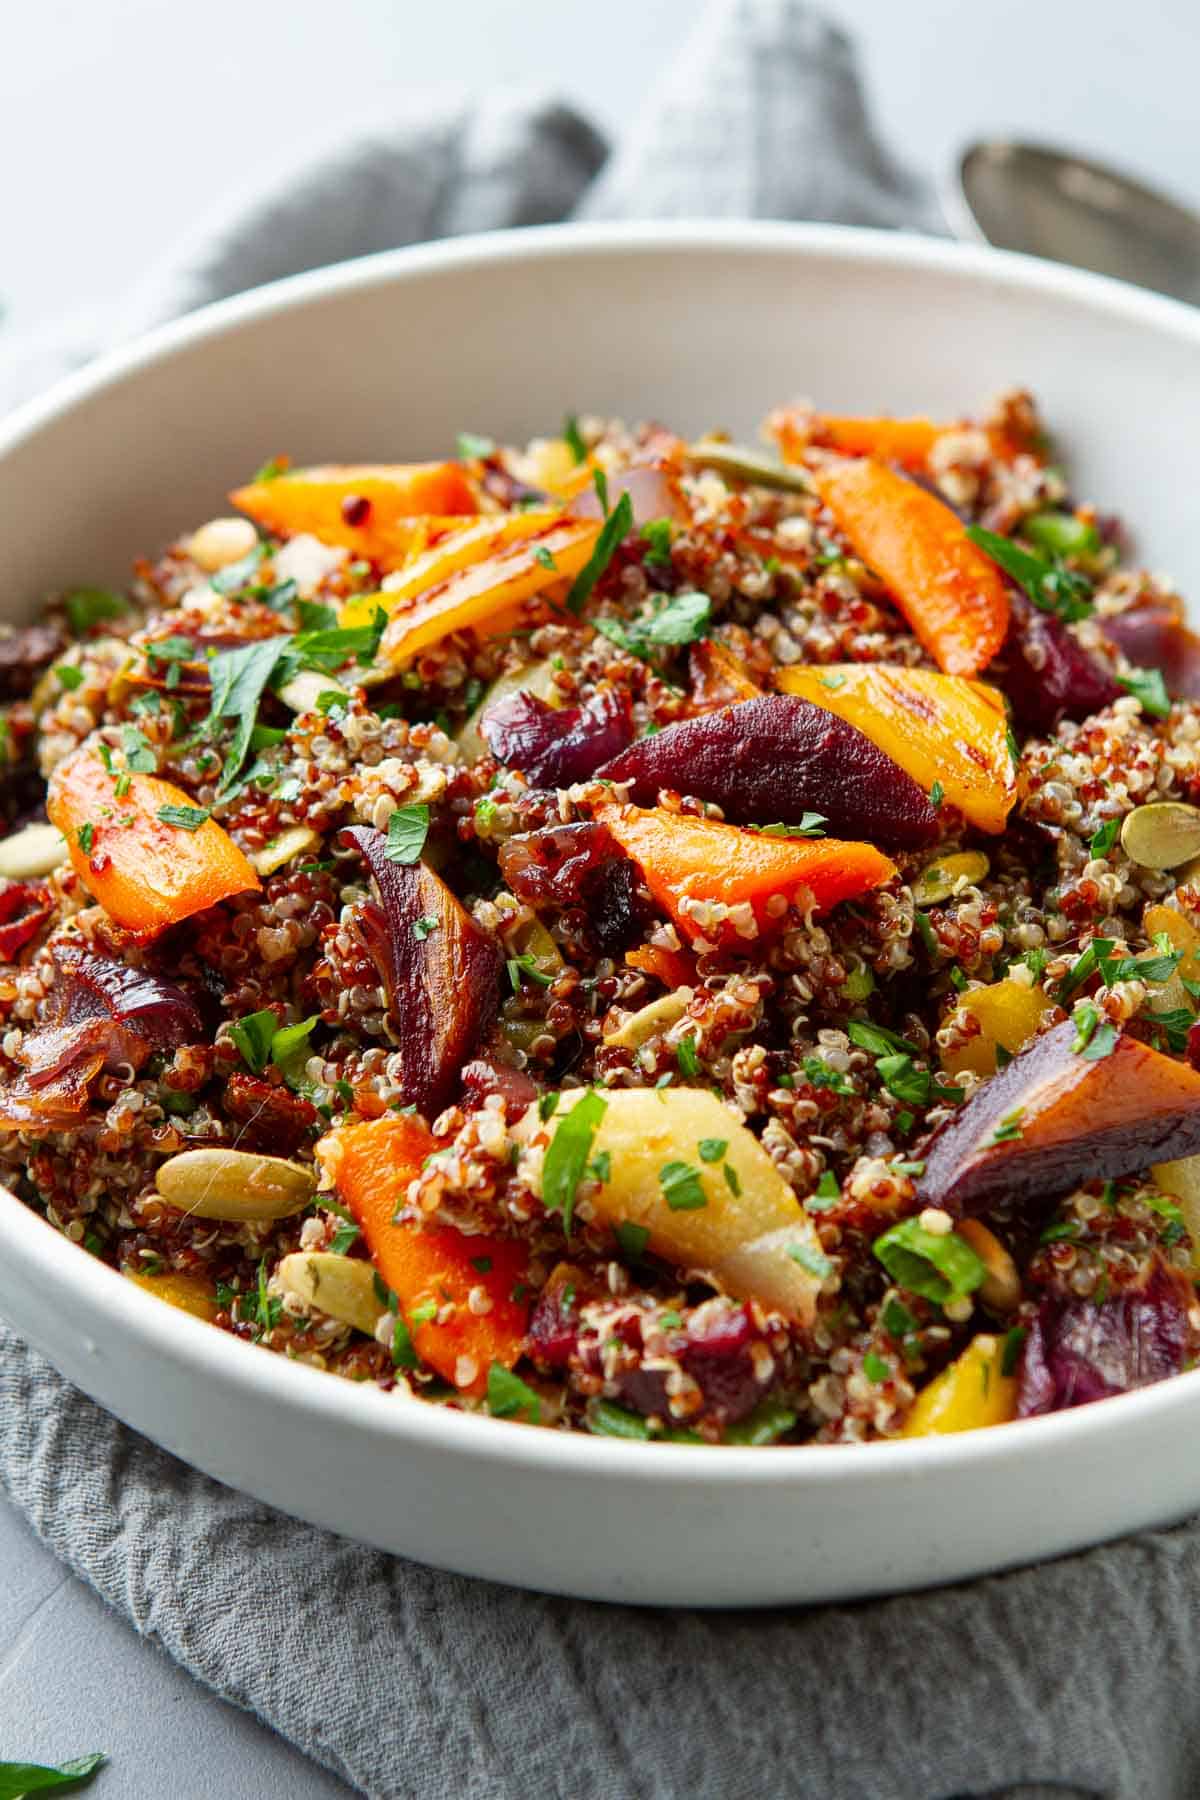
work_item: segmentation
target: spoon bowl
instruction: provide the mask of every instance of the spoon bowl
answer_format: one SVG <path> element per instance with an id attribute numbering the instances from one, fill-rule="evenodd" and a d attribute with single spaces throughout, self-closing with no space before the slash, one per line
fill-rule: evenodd
<path id="1" fill-rule="evenodd" d="M 1145 287 L 1200 305 L 1200 214 L 1113 169 L 1052 147 L 988 139 L 971 145 L 958 156 L 942 197 L 949 225 L 958 237 L 1068 263 Z"/>

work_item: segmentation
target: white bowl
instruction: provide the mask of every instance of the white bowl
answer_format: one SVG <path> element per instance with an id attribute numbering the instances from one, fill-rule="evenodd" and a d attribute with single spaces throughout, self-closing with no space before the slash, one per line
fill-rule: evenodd
<path id="1" fill-rule="evenodd" d="M 222 508 L 225 491 L 268 455 L 286 450 L 301 462 L 441 455 L 460 428 L 517 438 L 555 429 L 569 408 L 749 433 L 769 407 L 801 394 L 833 409 L 960 414 L 1012 382 L 1030 386 L 1044 403 L 1077 492 L 1132 520 L 1149 561 L 1200 587 L 1200 536 L 1195 529 L 1195 396 L 1200 390 L 1200 312 L 1081 273 L 993 252 L 824 226 L 676 226 L 548 229 L 439 244 L 308 275 L 211 308 L 110 357 L 0 426 L 0 591 L 22 617 L 54 586 L 122 577 L 132 559 Z M 712 1449 L 573 1437 L 397 1401 L 244 1345 L 152 1299 L 70 1243 L 0 1189 L 0 1311 L 70 1379 L 142 1432 L 211 1474 L 288 1512 L 428 1563 L 523 1585 L 610 1600 L 740 1606 L 846 1597 L 932 1585 L 1058 1553 L 1182 1514 L 1200 1504 L 1200 1372 L 1072 1412 L 957 1437 L 847 1449 Z"/>

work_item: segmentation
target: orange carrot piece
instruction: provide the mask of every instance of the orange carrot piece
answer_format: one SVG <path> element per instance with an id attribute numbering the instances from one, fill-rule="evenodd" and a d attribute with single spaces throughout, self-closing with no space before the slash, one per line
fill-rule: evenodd
<path id="1" fill-rule="evenodd" d="M 971 542 L 957 516 L 941 500 L 879 462 L 866 458 L 829 465 L 812 473 L 816 489 L 857 556 L 880 576 L 925 649 L 946 673 L 971 677 L 983 669 L 999 651 L 1008 630 L 1009 605 L 1005 583 L 995 564 Z"/>
<path id="2" fill-rule="evenodd" d="M 651 945 L 643 945 L 627 952 L 625 960 L 632 967 L 652 976 L 669 989 L 695 985 L 697 978 L 694 957 L 682 950 L 673 950 Z"/>
<path id="3" fill-rule="evenodd" d="M 378 1275 L 397 1296 L 418 1355 L 431 1369 L 464 1392 L 478 1396 L 486 1391 L 488 1370 L 494 1362 L 511 1369 L 522 1352 L 529 1306 L 518 1294 L 527 1274 L 527 1252 L 516 1239 L 465 1234 L 451 1227 L 426 1227 L 392 1217 L 405 1204 L 407 1188 L 436 1144 L 426 1126 L 416 1117 L 389 1113 L 380 1118 L 336 1129 L 319 1142 L 315 1151 L 360 1228 Z M 469 1297 L 478 1288 L 492 1304 L 489 1312 L 473 1312 Z M 449 1306 L 454 1310 L 443 1322 L 431 1314 Z"/>
<path id="4" fill-rule="evenodd" d="M 451 633 L 467 629 L 486 629 L 496 616 L 550 588 L 559 587 L 579 573 L 592 553 L 601 526 L 592 520 L 562 520 L 521 541 L 509 543 L 484 560 L 459 568 L 438 585 L 414 596 L 410 603 L 393 611 L 381 642 L 381 658 L 394 665 L 405 664 L 427 647 Z"/>
<path id="5" fill-rule="evenodd" d="M 402 465 L 334 465 L 291 470 L 271 480 L 254 483 L 233 492 L 229 498 L 267 532 L 284 535 L 311 534 L 326 544 L 346 548 L 356 556 L 393 568 L 405 562 L 415 540 L 411 521 L 424 515 L 458 516 L 478 513 L 477 495 L 464 468 L 455 462 Z"/>
<path id="6" fill-rule="evenodd" d="M 816 422 L 814 442 L 851 457 L 869 456 L 885 462 L 898 462 L 904 467 L 918 470 L 924 468 L 937 437 L 947 428 L 927 418 L 845 417 L 822 415 Z"/>
<path id="7" fill-rule="evenodd" d="M 692 690 L 691 697 L 693 709 L 698 713 L 757 697 L 762 691 L 740 658 L 732 651 L 715 640 L 705 639 L 693 645 L 689 655 L 689 672 Z"/>
<path id="8" fill-rule="evenodd" d="M 160 818 L 160 809 L 174 807 L 195 808 L 191 797 L 176 785 L 147 774 L 130 774 L 128 788 L 117 798 L 117 775 L 108 773 L 96 752 L 81 749 L 58 766 L 50 781 L 46 812 L 66 839 L 71 862 L 85 887 L 117 923 L 145 939 L 240 892 L 258 889 L 262 882 L 245 856 L 221 826 L 209 818 L 194 831 Z"/>
<path id="9" fill-rule="evenodd" d="M 601 807 L 597 813 L 625 853 L 638 863 L 653 897 L 689 937 L 736 943 L 740 935 L 735 920 L 708 917 L 707 906 L 749 907 L 760 932 L 782 923 L 769 906 L 777 896 L 789 903 L 806 889 L 821 912 L 883 884 L 897 875 L 894 863 L 869 844 L 831 839 L 793 839 L 751 832 L 718 821 L 675 813 L 665 809 L 613 805 Z"/>

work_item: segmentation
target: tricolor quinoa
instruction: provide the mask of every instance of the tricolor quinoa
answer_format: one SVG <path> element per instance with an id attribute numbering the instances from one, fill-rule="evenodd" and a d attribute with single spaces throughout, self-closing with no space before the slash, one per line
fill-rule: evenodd
<path id="1" fill-rule="evenodd" d="M 52 601 L 41 624 L 0 639 L 6 834 L 0 844 L 0 1163 L 5 1181 L 67 1237 L 163 1298 L 275 1352 L 410 1396 L 566 1429 L 710 1443 L 839 1442 L 958 1430 L 1081 1403 L 1190 1367 L 1200 1342 L 1192 1256 L 1200 1208 L 1200 650 L 1168 585 L 1121 565 L 1121 531 L 1070 492 L 1027 395 L 1010 394 L 977 424 L 776 414 L 759 450 L 586 418 L 519 450 L 467 435 L 445 464 L 260 471 L 237 506 L 138 567 L 128 595 L 83 588 Z"/>

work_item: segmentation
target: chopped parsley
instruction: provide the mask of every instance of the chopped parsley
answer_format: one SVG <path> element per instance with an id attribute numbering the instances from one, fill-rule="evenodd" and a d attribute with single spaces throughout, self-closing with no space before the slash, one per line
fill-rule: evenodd
<path id="1" fill-rule="evenodd" d="M 490 437 L 465 431 L 457 433 L 457 455 L 461 460 L 486 460 L 495 454 L 497 446 Z"/>
<path id="2" fill-rule="evenodd" d="M 1020 1139 L 1023 1135 L 1022 1119 L 1024 1112 L 1024 1106 L 1018 1106 L 1003 1118 L 993 1131 L 991 1143 L 999 1143 Z"/>
<path id="3" fill-rule="evenodd" d="M 980 1287 L 987 1271 L 982 1260 L 965 1240 L 952 1232 L 940 1235 L 927 1231 L 916 1218 L 908 1218 L 889 1228 L 873 1243 L 873 1252 L 897 1286 L 940 1304 L 952 1298 L 962 1298 Z"/>
<path id="4" fill-rule="evenodd" d="M 855 1091 L 853 1083 L 845 1074 L 832 1068 L 820 1057 L 814 1054 L 806 1057 L 803 1062 L 803 1072 L 810 1085 L 819 1089 L 827 1088 L 840 1095 L 853 1095 Z"/>
<path id="5" fill-rule="evenodd" d="M 263 1009 L 230 1023 L 229 1035 L 247 1067 L 255 1074 L 261 1074 L 271 1058 L 271 1051 L 278 1024 L 275 1013 L 269 1009 Z"/>
<path id="6" fill-rule="evenodd" d="M 932 807 L 936 812 L 942 806 L 944 799 L 944 787 L 940 780 L 935 779 L 930 790 L 929 799 Z"/>
<path id="7" fill-rule="evenodd" d="M 545 987 L 552 985 L 555 979 L 554 975 L 542 969 L 530 953 L 507 959 L 506 967 L 509 981 L 514 993 L 519 993 L 523 978 L 527 978 L 536 984 Z"/>
<path id="8" fill-rule="evenodd" d="M 599 580 L 607 568 L 617 547 L 633 528 L 633 511 L 629 493 L 624 491 L 620 496 L 613 510 L 607 513 L 591 555 L 576 577 L 568 594 L 566 603 L 569 610 L 577 614 L 581 612 Z"/>
<path id="9" fill-rule="evenodd" d="M 123 596 L 106 589 L 85 587 L 70 591 L 64 597 L 63 603 L 71 630 L 77 636 L 82 636 L 94 625 L 102 620 L 122 616 L 130 610 L 130 601 Z"/>
<path id="10" fill-rule="evenodd" d="M 591 1159 L 596 1134 L 607 1111 L 607 1101 L 593 1089 L 587 1091 L 560 1120 L 545 1154 L 542 1173 L 543 1203 L 547 1210 L 562 1212 L 564 1233 L 570 1236 L 577 1190 Z"/>
<path id="11" fill-rule="evenodd" d="M 614 1226 L 614 1234 L 622 1255 L 632 1262 L 639 1263 L 643 1260 L 650 1236 L 649 1229 L 631 1221 L 623 1221 Z"/>
<path id="12" fill-rule="evenodd" d="M 159 808 L 156 815 L 159 820 L 165 824 L 181 828 L 191 833 L 195 832 L 210 819 L 211 815 L 208 809 L 184 804 L 168 804 Z"/>
<path id="13" fill-rule="evenodd" d="M 787 1248 L 788 1257 L 819 1281 L 824 1281 L 833 1272 L 834 1264 L 823 1252 L 806 1245 L 792 1245 Z"/>
<path id="14" fill-rule="evenodd" d="M 438 928 L 439 922 L 435 915 L 422 915 L 415 920 L 412 927 L 414 935 L 421 941 L 425 940 Z"/>
<path id="15" fill-rule="evenodd" d="M 596 629 L 630 654 L 648 661 L 658 648 L 684 645 L 705 637 L 710 622 L 712 603 L 708 595 L 693 591 L 686 591 L 665 602 L 649 618 L 626 623 L 606 618 L 596 620 Z"/>
<path id="16" fill-rule="evenodd" d="M 81 685 L 84 679 L 83 670 L 76 664 L 64 664 L 55 665 L 54 673 L 63 689 L 69 692 L 77 690 Z"/>
<path id="17" fill-rule="evenodd" d="M 534 560 L 542 567 L 551 572 L 557 572 L 557 565 L 552 552 L 544 545 L 539 545 L 534 550 Z"/>
<path id="18" fill-rule="evenodd" d="M 863 1358 L 863 1370 L 869 1380 L 876 1385 L 881 1385 L 891 1378 L 892 1370 L 887 1361 L 877 1353 L 869 1350 Z"/>
<path id="19" fill-rule="evenodd" d="M 709 1164 L 721 1162 L 728 1150 L 728 1140 L 713 1138 L 700 1139 L 697 1146 L 698 1153 L 702 1162 Z"/>
<path id="20" fill-rule="evenodd" d="M 384 855 L 391 862 L 402 865 L 414 864 L 420 859 L 428 834 L 430 819 L 430 810 L 428 804 L 414 804 L 394 810 L 389 817 Z"/>
<path id="21" fill-rule="evenodd" d="M 582 464 L 587 460 L 588 449 L 580 431 L 576 415 L 570 413 L 565 417 L 562 432 L 562 436 L 568 447 L 576 464 Z"/>
<path id="22" fill-rule="evenodd" d="M 94 842 L 95 828 L 92 822 L 87 821 L 77 829 L 77 840 L 80 848 L 86 855 L 90 855 Z"/>
<path id="23" fill-rule="evenodd" d="M 1092 611 L 1091 600 L 1092 584 L 1084 575 L 1066 568 L 1057 556 L 1043 557 L 1023 550 L 1010 539 L 977 526 L 967 526 L 967 536 L 997 563 L 1024 591 L 1037 608 L 1068 623 L 1089 617 Z"/>
<path id="24" fill-rule="evenodd" d="M 760 834 L 785 838 L 811 838 L 824 836 L 824 828 L 828 821 L 824 815 L 807 811 L 802 813 L 801 819 L 795 825 L 778 822 L 764 825 L 752 825 L 747 828 Z"/>
<path id="25" fill-rule="evenodd" d="M 541 1419 L 541 1404 L 539 1395 L 522 1379 L 498 1362 L 493 1362 L 489 1370 L 487 1382 L 487 1406 L 492 1416 L 499 1418 L 525 1417 L 528 1422 L 538 1424 Z"/>
<path id="26" fill-rule="evenodd" d="M 885 1057 L 897 1052 L 914 1056 L 918 1054 L 916 1045 L 904 1038 L 879 1025 L 856 1020 L 849 1023 L 847 1030 L 851 1043 L 878 1057 Z"/>
<path id="27" fill-rule="evenodd" d="M 1129 675 L 1116 677 L 1118 684 L 1139 700 L 1144 712 L 1154 717 L 1165 718 L 1170 715 L 1171 703 L 1161 671 L 1157 669 L 1134 669 Z"/>
<path id="28" fill-rule="evenodd" d="M 640 536 L 648 547 L 643 558 L 644 564 L 652 566 L 669 566 L 671 561 L 672 528 L 671 521 L 666 517 L 648 521 L 641 527 Z"/>
<path id="29" fill-rule="evenodd" d="M 694 1035 L 688 1035 L 681 1039 L 676 1046 L 676 1057 L 680 1072 L 689 1079 L 697 1077 L 702 1072 Z"/>
<path id="30" fill-rule="evenodd" d="M 1119 819 L 1110 819 L 1100 826 L 1092 836 L 1089 847 L 1092 857 L 1097 858 L 1105 856 L 1113 846 L 1119 835 L 1121 823 Z"/>
<path id="31" fill-rule="evenodd" d="M 402 1313 L 397 1309 L 394 1321 L 392 1344 L 392 1360 L 395 1367 L 410 1370 L 414 1370 L 420 1366 L 420 1360 L 414 1344 L 410 1329 Z"/>
<path id="32" fill-rule="evenodd" d="M 659 1170 L 659 1178 L 668 1208 L 673 1211 L 687 1211 L 703 1209 L 708 1202 L 699 1174 L 691 1165 L 681 1161 L 670 1161 Z"/>
<path id="33" fill-rule="evenodd" d="M 1027 1332 L 1025 1327 L 1017 1326 L 1010 1329 L 1004 1337 L 1001 1353 L 1001 1375 L 1010 1378 L 1016 1371 Z"/>

